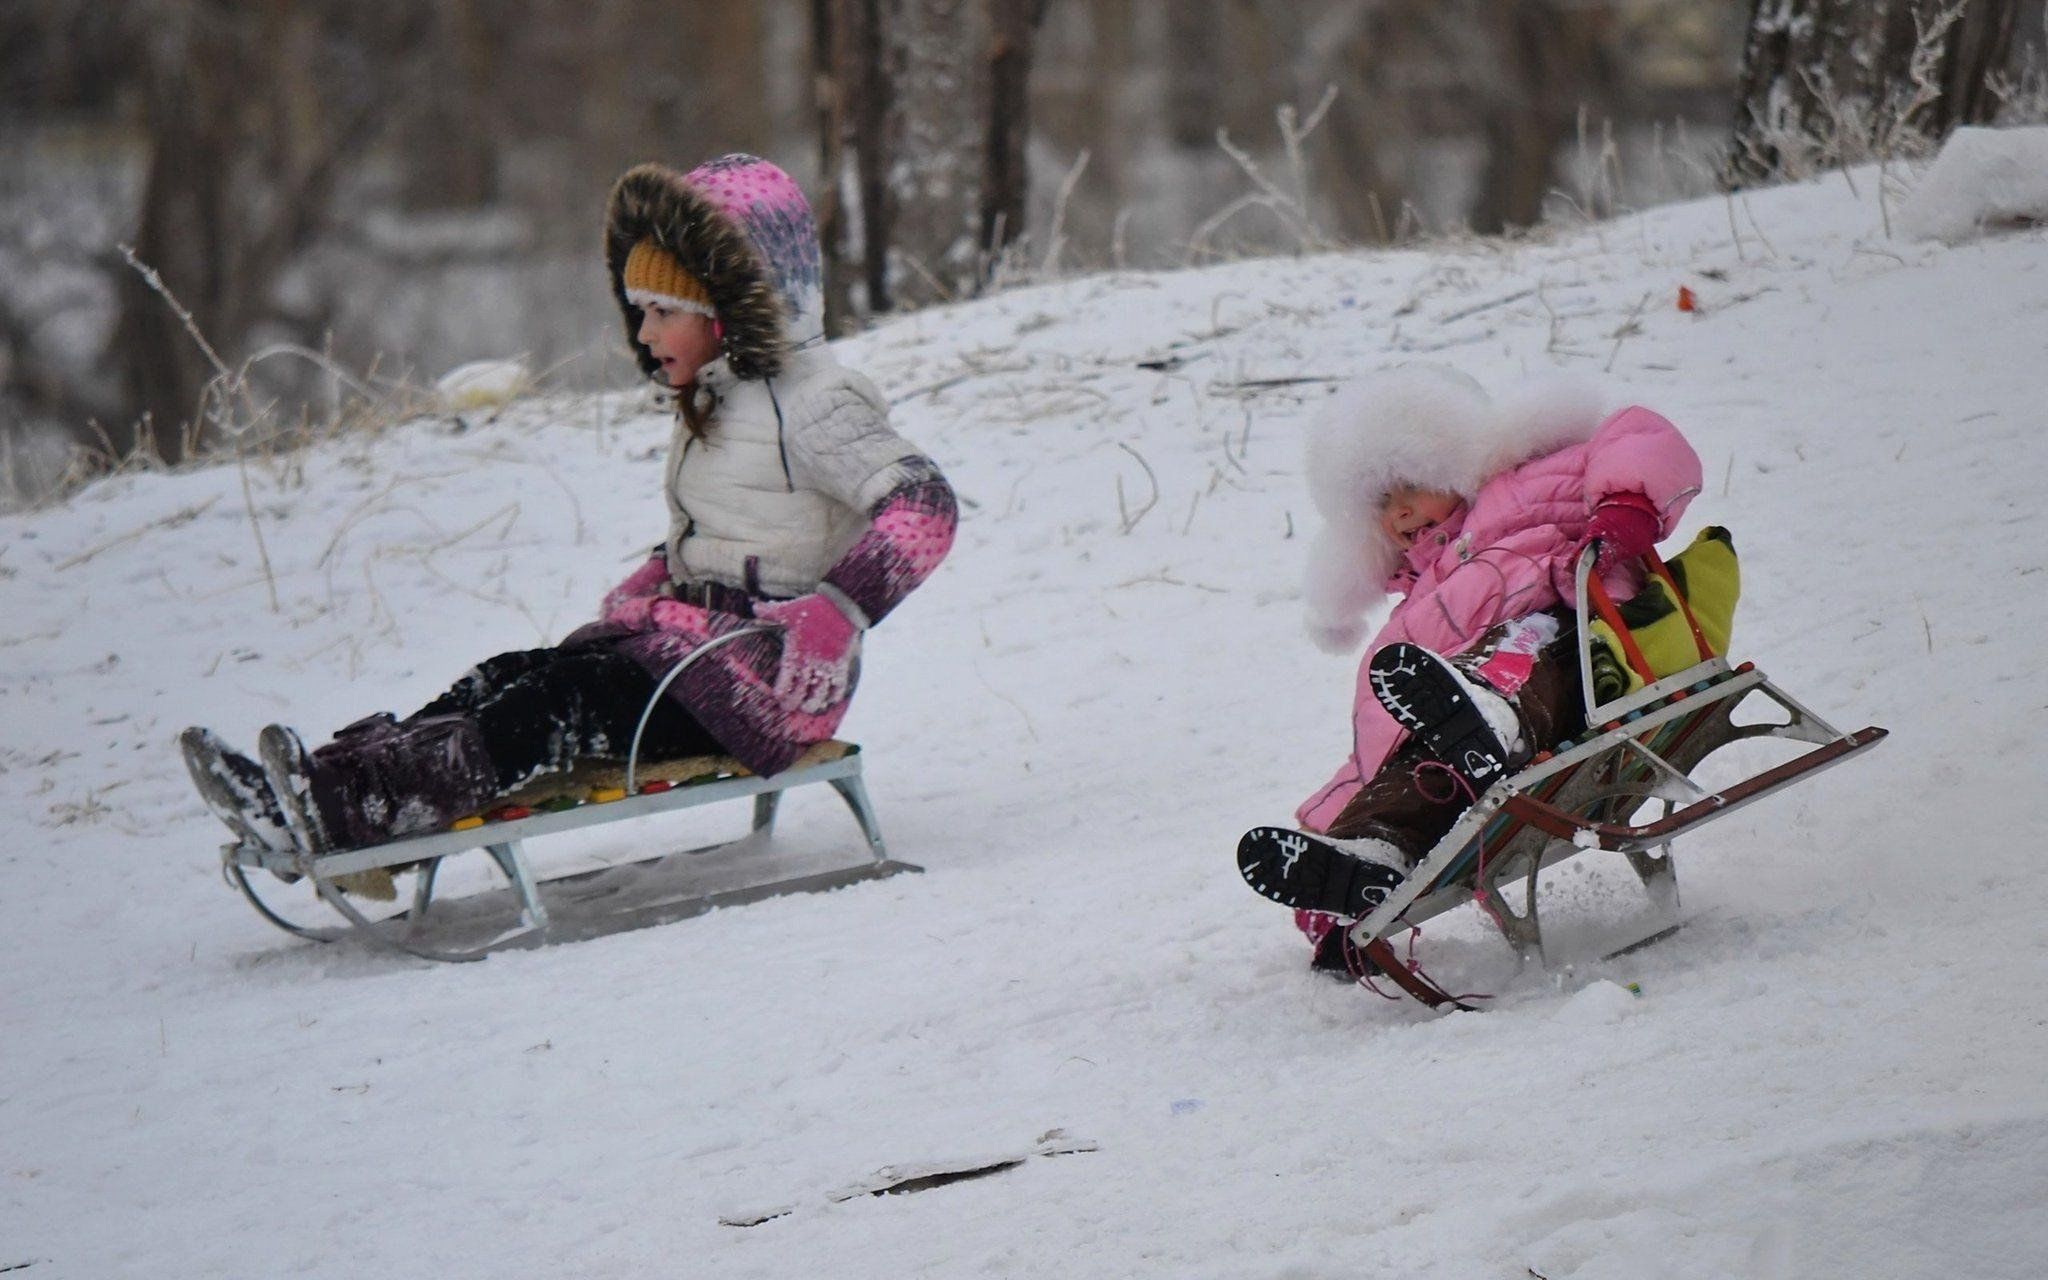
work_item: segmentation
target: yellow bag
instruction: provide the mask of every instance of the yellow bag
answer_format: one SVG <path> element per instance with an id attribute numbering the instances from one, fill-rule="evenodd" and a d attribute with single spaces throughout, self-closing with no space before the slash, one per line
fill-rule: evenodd
<path id="1" fill-rule="evenodd" d="M 1641 689 L 1647 682 L 1640 668 L 1646 665 L 1653 679 L 1678 673 L 1702 661 L 1701 642 L 1716 656 L 1727 652 L 1740 582 L 1738 559 L 1728 529 L 1710 525 L 1682 552 L 1665 563 L 1671 580 L 1653 572 L 1637 596 L 1612 607 L 1625 635 L 1604 616 L 1590 623 L 1596 701 L 1604 703 Z M 1588 580 L 1597 602 L 1605 599 L 1595 580 Z M 1630 640 L 1641 658 L 1641 664 L 1630 660 Z"/>

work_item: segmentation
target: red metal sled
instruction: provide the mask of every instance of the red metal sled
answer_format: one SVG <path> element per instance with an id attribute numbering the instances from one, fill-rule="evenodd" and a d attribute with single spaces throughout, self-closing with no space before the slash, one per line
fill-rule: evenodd
<path id="1" fill-rule="evenodd" d="M 1771 683 L 1751 662 L 1732 667 L 1701 644 L 1702 662 L 1613 703 L 1594 705 L 1587 640 L 1590 550 L 1578 564 L 1578 619 L 1589 730 L 1489 788 L 1380 907 L 1350 928 L 1350 941 L 1405 991 L 1433 1007 L 1471 1008 L 1396 956 L 1390 937 L 1480 897 L 1522 959 L 1544 957 L 1537 884 L 1543 870 L 1589 849 L 1621 853 L 1639 877 L 1661 919 L 1644 943 L 1674 929 L 1679 895 L 1670 847 L 1679 836 L 1868 750 L 1887 735 L 1876 726 L 1844 734 Z M 1734 742 L 1769 737 L 1808 744 L 1814 749 L 1713 791 L 1697 785 L 1692 775 L 1704 759 Z M 1741 706 L 1763 710 L 1766 718 L 1738 725 L 1733 716 Z M 1608 624 L 1626 635 L 1618 615 L 1603 609 Z M 1597 579 L 1589 587 L 1598 604 Z"/>

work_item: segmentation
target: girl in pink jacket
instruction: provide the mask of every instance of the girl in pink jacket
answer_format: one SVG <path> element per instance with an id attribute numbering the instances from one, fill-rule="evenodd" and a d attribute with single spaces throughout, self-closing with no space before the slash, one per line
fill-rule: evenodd
<path id="1" fill-rule="evenodd" d="M 1591 390 L 1556 383 L 1495 403 L 1470 378 L 1437 366 L 1407 366 L 1353 383 L 1312 426 L 1307 450 L 1310 491 L 1325 524 L 1312 543 L 1305 595 L 1310 633 L 1329 652 L 1351 652 L 1363 637 L 1365 615 L 1390 595 L 1398 598 L 1361 661 L 1353 707 L 1351 751 L 1331 778 L 1296 809 L 1299 826 L 1331 839 L 1347 860 L 1304 879 L 1240 858 L 1252 887 L 1297 909 L 1297 922 L 1318 946 L 1318 967 L 1342 967 L 1334 923 L 1370 911 L 1499 773 L 1572 735 L 1582 718 L 1574 638 L 1566 634 L 1578 552 L 1598 543 L 1597 572 L 1618 601 L 1641 589 L 1640 557 L 1671 532 L 1702 483 L 1698 456 L 1670 421 L 1639 405 L 1605 414 Z M 1459 708 L 1472 722 L 1461 726 L 1447 718 Z"/>

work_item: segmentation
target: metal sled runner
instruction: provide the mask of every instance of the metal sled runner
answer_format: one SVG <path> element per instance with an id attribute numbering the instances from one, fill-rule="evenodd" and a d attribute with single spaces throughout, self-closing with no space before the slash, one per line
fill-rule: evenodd
<path id="1" fill-rule="evenodd" d="M 671 682 L 708 649 L 756 630 L 749 627 L 703 645 L 666 674 L 650 699 L 624 766 L 583 765 L 504 798 L 496 808 L 449 828 L 372 846 L 315 855 L 238 843 L 222 847 L 223 874 L 265 919 L 295 936 L 328 943 L 357 933 L 377 946 L 430 960 L 469 961 L 500 950 L 578 940 L 680 920 L 712 909 L 788 894 L 826 890 L 921 868 L 889 858 L 865 788 L 859 747 L 836 741 L 819 744 L 779 775 L 755 776 L 723 756 L 655 763 L 639 760 L 638 747 L 648 718 Z M 751 832 L 740 840 L 541 881 L 524 851 L 529 838 L 750 796 L 753 801 Z M 699 872 L 707 857 L 771 835 L 783 792 L 815 783 L 828 783 L 857 819 L 869 857 L 853 865 L 702 892 Z M 447 900 L 434 897 L 442 860 L 475 849 L 483 850 L 507 883 L 505 892 Z M 290 919 L 252 884 L 251 872 L 270 872 L 287 881 L 303 880 L 346 924 L 314 928 Z M 355 899 L 368 887 L 372 896 L 393 897 L 392 873 L 413 875 L 409 906 L 398 914 L 374 920 Z"/>
<path id="2" fill-rule="evenodd" d="M 1432 1007 L 1471 1009 L 1396 955 L 1389 938 L 1469 901 L 1479 902 L 1523 960 L 1544 958 L 1537 900 L 1542 871 L 1583 851 L 1605 850 L 1622 854 L 1668 923 L 1623 951 L 1659 939 L 1676 927 L 1678 892 L 1671 847 L 1677 837 L 1873 747 L 1888 731 L 1873 726 L 1845 734 L 1771 683 L 1751 662 L 1732 666 L 1698 638 L 1702 661 L 1611 703 L 1595 705 L 1586 603 L 1590 594 L 1610 627 L 1627 632 L 1590 571 L 1590 550 L 1577 565 L 1579 647 L 1588 725 L 1578 736 L 1537 757 L 1521 771 L 1492 785 L 1376 910 L 1349 928 L 1349 941 L 1404 991 Z M 1711 792 L 1690 776 L 1705 758 L 1731 743 L 1761 737 L 1808 744 L 1812 750 Z M 1733 714 L 1745 703 L 1778 717 L 1738 725 Z"/>

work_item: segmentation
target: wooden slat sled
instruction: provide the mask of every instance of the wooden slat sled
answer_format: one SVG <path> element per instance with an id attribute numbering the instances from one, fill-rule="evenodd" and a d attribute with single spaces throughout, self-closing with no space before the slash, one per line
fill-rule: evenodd
<path id="1" fill-rule="evenodd" d="M 1542 872 L 1581 853 L 1602 850 L 1621 854 L 1646 888 L 1658 925 L 1623 951 L 1657 940 L 1677 928 L 1678 890 L 1671 846 L 1678 837 L 1868 750 L 1888 733 L 1875 726 L 1844 734 L 1775 685 L 1752 663 L 1730 664 L 1705 648 L 1700 663 L 1604 706 L 1593 703 L 1587 610 L 1590 551 L 1578 565 L 1578 626 L 1588 729 L 1487 790 L 1379 907 L 1350 928 L 1350 942 L 1403 990 L 1434 1007 L 1469 1008 L 1397 955 L 1392 937 L 1478 898 L 1522 959 L 1545 959 L 1537 900 Z M 1794 741 L 1812 747 L 1791 759 L 1709 792 L 1691 776 L 1705 758 L 1733 743 L 1760 737 Z M 1762 713 L 1761 718 L 1738 725 L 1734 714 L 1745 705 Z M 1619 617 L 1603 609 L 1610 626 L 1623 629 Z"/>

